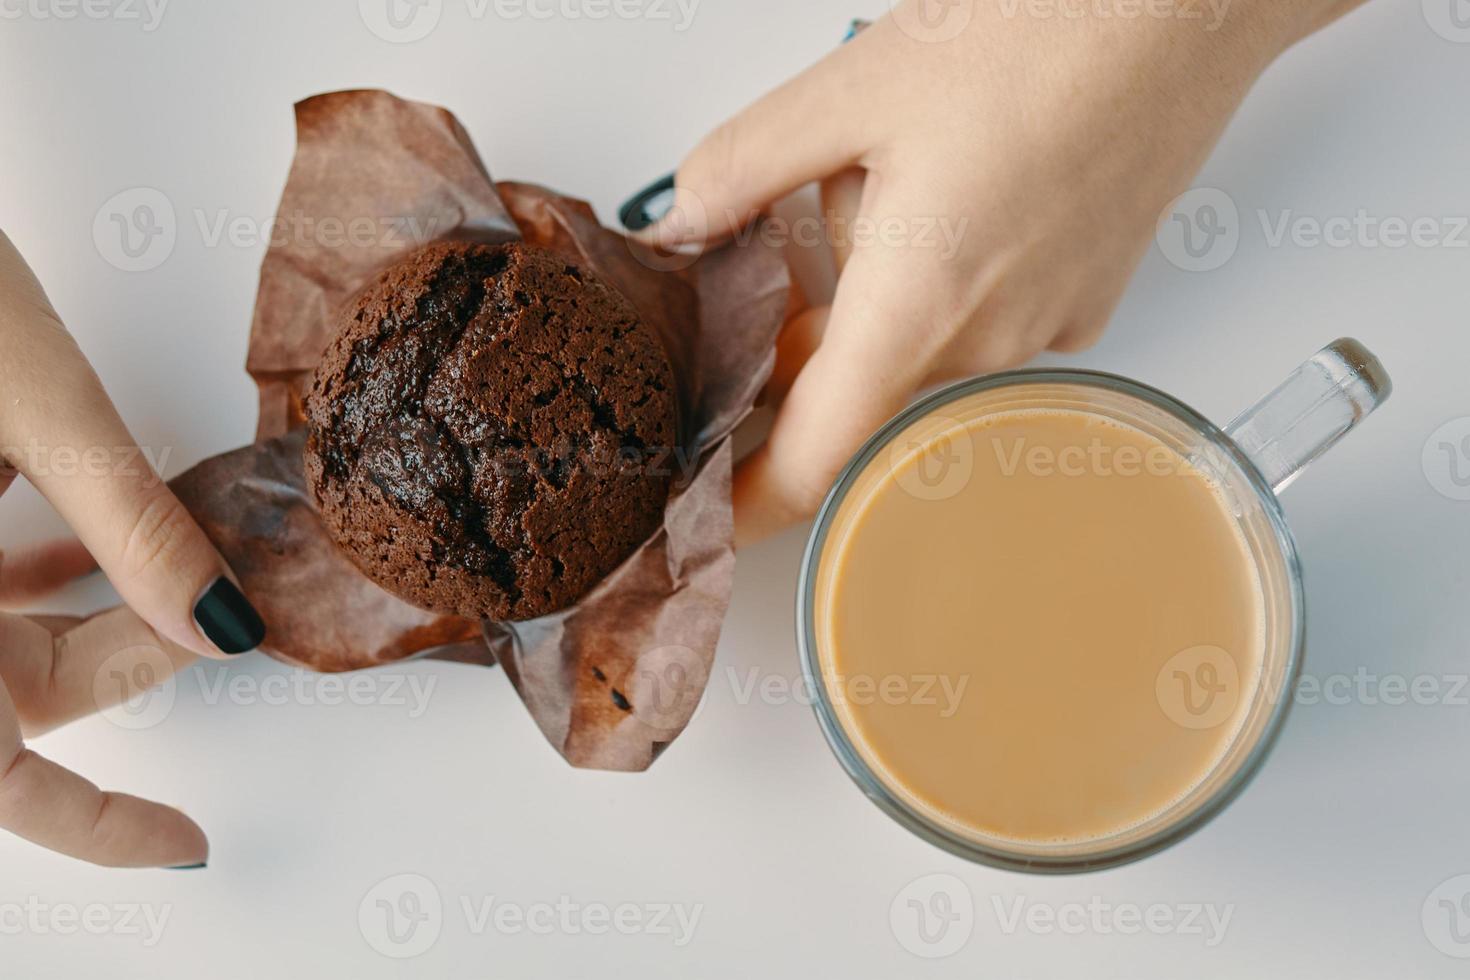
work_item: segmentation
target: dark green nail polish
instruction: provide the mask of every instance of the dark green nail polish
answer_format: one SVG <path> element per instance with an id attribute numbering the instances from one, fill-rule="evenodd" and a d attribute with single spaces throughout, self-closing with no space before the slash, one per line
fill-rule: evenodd
<path id="1" fill-rule="evenodd" d="M 626 201 L 619 209 L 619 219 L 629 231 L 640 231 L 657 222 L 667 213 L 672 204 L 675 184 L 675 175 L 671 174 L 663 177 L 641 190 Z"/>
<path id="2" fill-rule="evenodd" d="M 218 649 L 227 654 L 240 654 L 257 648 L 265 637 L 265 625 L 258 613 L 238 588 L 228 577 L 220 576 L 203 594 L 196 603 L 193 613 L 195 621 L 201 631 Z"/>

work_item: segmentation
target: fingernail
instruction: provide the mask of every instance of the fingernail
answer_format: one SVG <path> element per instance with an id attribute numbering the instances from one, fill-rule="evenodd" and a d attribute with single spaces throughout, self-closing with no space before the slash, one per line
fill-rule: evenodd
<path id="1" fill-rule="evenodd" d="M 674 199 L 675 175 L 669 174 L 650 184 L 628 199 L 619 209 L 619 220 L 630 231 L 640 231 L 653 225 L 666 215 L 671 207 Z"/>
<path id="2" fill-rule="evenodd" d="M 221 576 L 206 590 L 196 603 L 193 610 L 194 620 L 205 637 L 223 653 L 234 655 L 250 651 L 258 647 L 265 637 L 265 624 L 258 613 L 234 583 L 227 577 Z"/>
<path id="3" fill-rule="evenodd" d="M 163 870 L 189 870 L 202 869 L 207 867 L 206 861 L 193 864 L 167 867 Z"/>

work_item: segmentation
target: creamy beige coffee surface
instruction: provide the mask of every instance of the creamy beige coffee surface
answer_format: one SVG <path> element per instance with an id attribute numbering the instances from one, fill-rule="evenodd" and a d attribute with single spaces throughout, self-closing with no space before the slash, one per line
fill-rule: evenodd
<path id="1" fill-rule="evenodd" d="M 916 445 L 878 454 L 841 506 L 823 550 L 814 604 L 818 659 L 840 723 L 869 767 L 907 804 L 967 835 L 1038 844 L 1080 842 L 1108 837 L 1156 817 L 1204 779 L 1230 746 L 1260 675 L 1264 601 L 1248 547 L 1211 481 L 1153 435 L 1083 411 L 1022 409 L 970 418 L 962 401 L 943 407 L 947 431 L 927 433 Z"/>

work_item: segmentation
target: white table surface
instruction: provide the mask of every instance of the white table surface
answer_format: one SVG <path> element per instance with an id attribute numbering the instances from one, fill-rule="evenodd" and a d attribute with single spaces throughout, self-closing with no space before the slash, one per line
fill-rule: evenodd
<path id="1" fill-rule="evenodd" d="M 1245 795 L 1206 830 L 1160 856 L 1114 872 L 1047 880 L 969 866 L 908 835 L 861 798 L 829 754 L 807 705 L 782 692 L 798 675 L 791 619 L 801 530 L 744 553 L 714 680 L 699 718 L 647 775 L 575 772 L 558 760 L 498 672 L 432 663 L 411 668 L 428 701 L 379 685 L 364 704 L 340 703 L 313 676 L 283 691 L 254 685 L 288 670 L 261 657 L 183 677 L 166 718 L 136 732 L 96 717 L 42 739 L 39 748 L 106 785 L 182 805 L 211 835 L 210 868 L 191 872 L 97 870 L 0 838 L 0 976 L 22 978 L 701 976 L 1242 977 L 1463 976 L 1470 912 L 1449 919 L 1470 874 L 1470 688 L 1470 506 L 1438 441 L 1470 432 L 1470 233 L 1456 228 L 1470 212 L 1470 32 L 1455 29 L 1448 0 L 1377 1 L 1282 59 L 1256 89 L 1196 184 L 1223 189 L 1238 209 L 1236 253 L 1211 273 L 1182 271 L 1153 248 L 1101 345 L 1064 363 L 1123 372 L 1170 390 L 1222 422 L 1330 338 L 1352 333 L 1380 353 L 1398 386 L 1388 407 L 1292 487 L 1286 502 L 1305 561 L 1311 621 L 1307 673 L 1348 679 L 1347 695 L 1297 705 L 1273 758 Z M 667 169 L 704 129 L 832 46 L 852 14 L 881 12 L 884 0 L 703 0 L 684 31 L 673 6 L 637 20 L 475 18 L 468 0 L 444 0 L 439 26 L 417 43 L 387 43 L 370 32 L 352 0 L 172 0 L 156 23 L 140 1 L 63 21 L 67 0 L 2 0 L 0 12 L 0 222 L 28 256 L 142 443 L 168 452 L 167 474 L 249 439 L 256 395 L 241 367 L 262 246 L 209 245 L 197 222 L 226 214 L 258 224 L 272 214 L 292 152 L 292 101 L 323 90 L 373 85 L 453 108 L 496 175 L 536 179 L 590 198 L 607 220 L 626 193 Z M 161 190 L 178 214 L 174 252 L 150 272 L 121 272 L 93 245 L 93 219 L 113 195 L 139 186 Z M 1443 243 L 1389 248 L 1357 233 L 1344 247 L 1270 241 L 1280 219 L 1352 217 L 1362 209 L 1371 220 L 1433 218 Z M 25 486 L 0 503 L 0 537 L 7 546 L 60 532 L 59 519 Z M 394 945 L 376 900 L 424 886 L 442 903 L 406 944 Z M 906 901 L 935 902 L 936 888 L 962 900 L 941 945 L 924 945 Z M 1183 923 L 1193 903 L 1230 915 L 1223 936 Z M 1434 687 L 1433 703 L 1395 703 L 1392 674 Z M 627 903 L 645 927 L 631 934 L 589 929 Z M 1128 934 L 1115 925 L 1156 905 L 1174 922 Z M 690 937 L 651 917 L 656 906 L 698 916 Z M 59 599 L 76 610 L 108 601 L 104 584 Z M 70 916 L 95 915 L 102 935 L 66 928 Z M 746 696 L 751 678 L 774 685 L 776 697 Z M 550 929 L 514 928 L 517 912 Z"/>

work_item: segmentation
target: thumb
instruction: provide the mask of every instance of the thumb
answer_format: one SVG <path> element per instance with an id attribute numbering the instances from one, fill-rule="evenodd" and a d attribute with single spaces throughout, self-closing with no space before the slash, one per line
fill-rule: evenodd
<path id="1" fill-rule="evenodd" d="M 841 278 L 820 344 L 795 378 L 765 443 L 736 468 L 733 490 L 737 547 L 750 544 L 814 515 L 842 467 L 876 429 L 900 411 L 924 379 L 929 358 L 924 351 L 936 312 L 929 308 L 935 293 L 923 287 L 922 269 L 893 249 L 856 250 Z"/>
<path id="2" fill-rule="evenodd" d="M 855 80 L 849 54 L 840 49 L 770 93 L 710 133 L 688 155 L 678 169 L 670 211 L 638 236 L 667 251 L 693 251 L 727 238 L 748 223 L 766 206 L 805 184 L 854 164 L 864 151 L 857 114 L 849 109 Z"/>
<path id="3" fill-rule="evenodd" d="M 57 509 L 99 564 L 124 600 L 160 634 L 188 649 L 209 656 L 241 653 L 259 646 L 266 630 L 260 617 L 232 580 L 225 562 L 131 437 L 92 369 L 58 319 L 18 253 L 0 233 L 0 340 L 8 354 L 0 366 L 0 384 L 8 395 L 0 407 L 0 448 L 7 463 L 27 477 Z"/>

